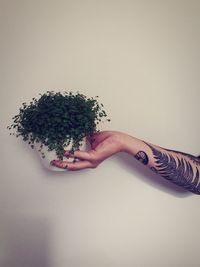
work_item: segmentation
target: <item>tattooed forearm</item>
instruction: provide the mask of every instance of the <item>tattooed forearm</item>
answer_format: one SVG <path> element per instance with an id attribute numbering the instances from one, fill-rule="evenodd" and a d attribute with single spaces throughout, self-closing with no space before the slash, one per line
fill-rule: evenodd
<path id="1" fill-rule="evenodd" d="M 193 162 L 194 163 L 200 166 L 200 156 L 196 157 L 190 154 L 189 154 L 182 152 L 174 150 L 165 149 L 165 150 L 170 152 L 174 152 L 181 155 L 188 157 L 188 159 L 192 160 Z"/>
<path id="2" fill-rule="evenodd" d="M 145 165 L 147 165 L 149 161 L 147 154 L 143 151 L 139 151 L 135 156 L 135 158 Z"/>
<path id="3" fill-rule="evenodd" d="M 154 147 L 149 144 L 147 144 L 151 149 L 155 162 L 155 166 L 150 168 L 159 174 L 163 177 L 169 180 L 178 185 L 183 187 L 192 192 L 196 194 L 200 194 L 200 177 L 199 168 L 200 162 L 198 158 L 188 154 L 176 151 L 168 150 L 169 149 L 160 150 Z M 178 154 L 180 154 L 185 157 L 178 157 Z M 169 153 L 172 152 L 176 152 L 177 156 L 176 157 L 174 153 Z"/>

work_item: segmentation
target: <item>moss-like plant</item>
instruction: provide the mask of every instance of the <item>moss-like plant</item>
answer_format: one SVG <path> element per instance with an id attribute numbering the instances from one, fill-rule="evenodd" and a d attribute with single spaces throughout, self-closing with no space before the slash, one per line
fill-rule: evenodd
<path id="1" fill-rule="evenodd" d="M 38 100 L 33 98 L 30 104 L 22 103 L 22 107 L 19 109 L 19 113 L 12 118 L 14 121 L 12 125 L 7 127 L 10 130 L 15 130 L 14 133 L 9 133 L 17 136 L 21 136 L 23 140 L 27 142 L 33 148 L 35 147 L 35 143 L 39 143 L 40 147 L 38 151 L 42 152 L 42 157 L 46 157 L 42 150 L 43 146 L 47 146 L 49 151 L 55 150 L 59 159 L 63 159 L 63 155 L 66 147 L 71 143 L 72 143 L 71 153 L 80 148 L 81 141 L 86 137 L 91 136 L 98 131 L 97 126 L 107 115 L 103 108 L 103 104 L 99 104 L 97 100 L 98 96 L 89 98 L 84 95 L 79 93 L 68 92 L 60 93 L 62 92 L 47 91 L 46 93 L 40 94 L 40 98 Z M 110 122 L 110 119 L 106 120 Z"/>

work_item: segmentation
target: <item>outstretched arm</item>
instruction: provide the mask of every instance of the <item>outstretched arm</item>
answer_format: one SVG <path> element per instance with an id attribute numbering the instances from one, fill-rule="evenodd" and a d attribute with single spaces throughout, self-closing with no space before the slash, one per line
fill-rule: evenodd
<path id="1" fill-rule="evenodd" d="M 70 155 L 67 150 L 65 156 L 71 156 L 79 159 L 79 161 L 72 163 L 65 161 L 56 160 L 51 163 L 60 168 L 66 168 L 70 170 L 80 170 L 86 168 L 94 168 L 96 167 L 107 158 L 119 152 L 125 152 L 129 154 L 156 173 L 176 184 L 196 194 L 200 194 L 200 158 L 192 155 L 177 151 L 166 149 L 146 142 L 124 133 L 115 131 L 106 131 L 97 133 L 93 137 L 91 141 L 90 139 L 92 149 L 88 151 L 75 151 L 74 155 Z"/>

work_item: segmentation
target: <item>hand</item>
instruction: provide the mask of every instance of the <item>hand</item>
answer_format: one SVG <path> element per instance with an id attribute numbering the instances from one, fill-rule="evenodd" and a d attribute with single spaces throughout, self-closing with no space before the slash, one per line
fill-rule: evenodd
<path id="1" fill-rule="evenodd" d="M 115 131 L 104 131 L 94 134 L 88 141 L 90 142 L 91 146 L 91 150 L 87 151 L 81 151 L 79 150 L 75 151 L 73 155 L 69 153 L 69 150 L 65 152 L 64 156 L 69 157 L 73 157 L 79 159 L 79 161 L 74 162 L 70 162 L 62 160 L 54 160 L 50 163 L 57 167 L 74 171 L 89 168 L 95 168 L 102 162 L 109 157 L 115 154 L 124 150 L 124 144 L 125 138 L 127 135 L 123 133 Z"/>

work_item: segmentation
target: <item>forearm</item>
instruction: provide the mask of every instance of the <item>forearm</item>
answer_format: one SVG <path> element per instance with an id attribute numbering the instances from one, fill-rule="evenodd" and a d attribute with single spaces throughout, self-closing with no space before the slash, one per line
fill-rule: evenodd
<path id="1" fill-rule="evenodd" d="M 124 143 L 123 150 L 133 156 L 147 167 L 161 176 L 177 185 L 181 186 L 192 192 L 196 194 L 200 194 L 200 161 L 197 157 L 181 152 L 167 149 L 145 142 L 141 140 L 128 135 L 126 135 L 124 139 Z"/>

